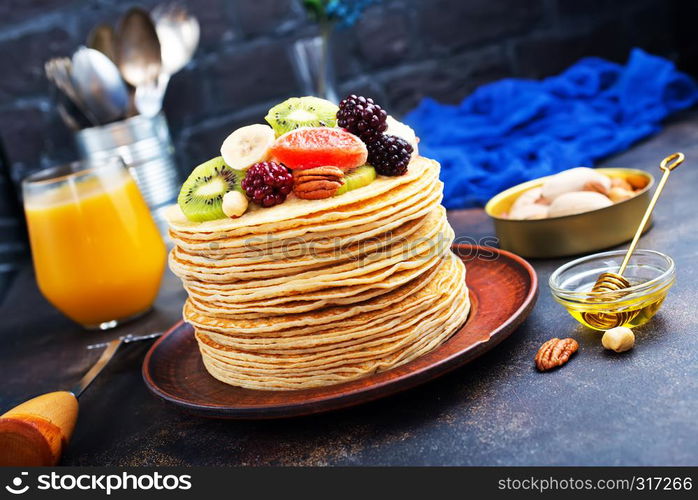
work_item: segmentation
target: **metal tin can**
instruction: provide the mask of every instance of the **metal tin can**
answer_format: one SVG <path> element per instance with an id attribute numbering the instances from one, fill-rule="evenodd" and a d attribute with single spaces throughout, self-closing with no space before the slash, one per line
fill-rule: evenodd
<path id="1" fill-rule="evenodd" d="M 655 182 L 652 175 L 641 170 L 621 168 L 600 168 L 596 171 L 612 177 L 640 176 L 646 180 L 646 185 L 633 197 L 604 208 L 578 214 L 534 220 L 518 220 L 510 219 L 505 216 L 514 201 L 526 191 L 541 186 L 548 177 L 541 178 L 520 184 L 502 192 L 492 198 L 485 207 L 485 211 L 493 220 L 500 247 L 528 258 L 550 258 L 590 253 L 615 246 L 631 240 L 642 218 L 650 200 L 649 192 Z"/>
<path id="2" fill-rule="evenodd" d="M 179 191 L 180 181 L 174 158 L 174 151 L 165 116 L 161 113 L 152 118 L 138 115 L 127 119 L 101 126 L 84 129 L 76 132 L 76 140 L 78 149 L 82 158 L 94 161 L 118 155 L 127 166 L 138 185 L 146 202 L 163 234 L 167 231 L 164 215 L 165 208 L 175 202 Z"/>

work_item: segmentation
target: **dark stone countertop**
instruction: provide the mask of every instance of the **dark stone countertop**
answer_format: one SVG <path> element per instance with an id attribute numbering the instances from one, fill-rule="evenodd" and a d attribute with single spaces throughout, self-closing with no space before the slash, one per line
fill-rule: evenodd
<path id="1" fill-rule="evenodd" d="M 463 464 L 468 465 L 673 465 L 698 465 L 698 293 L 698 224 L 696 217 L 698 190 L 698 118 L 693 113 L 667 126 L 662 133 L 605 163 L 609 165 L 635 167 L 657 172 L 658 162 L 669 152 L 684 151 L 688 161 L 674 173 L 657 208 L 654 228 L 642 239 L 640 246 L 667 252 L 677 261 L 678 279 L 658 317 L 637 332 L 636 348 L 621 355 L 602 350 L 598 334 L 579 326 L 551 297 L 546 283 L 551 272 L 568 259 L 532 261 L 540 280 L 540 299 L 526 323 L 497 348 L 468 365 L 437 380 L 394 397 L 344 411 L 289 420 L 252 422 L 204 420 L 184 413 L 149 394 L 140 376 L 141 362 L 151 341 L 126 345 L 80 400 L 80 415 L 75 435 L 61 463 L 68 465 L 381 465 Z M 28 265 L 19 272 L 0 307 L 0 375 L 3 381 L 0 410 L 5 410 L 31 396 L 73 385 L 99 354 L 85 345 L 128 332 L 147 333 L 164 329 L 177 320 L 184 295 L 174 277 L 168 274 L 154 313 L 108 334 L 83 332 L 41 299 Z M 532 358 L 542 342 L 554 336 L 572 336 L 580 341 L 580 351 L 563 369 L 545 374 L 536 373 Z M 458 235 L 477 238 L 493 234 L 492 226 L 480 210 L 455 211 L 449 215 Z"/>

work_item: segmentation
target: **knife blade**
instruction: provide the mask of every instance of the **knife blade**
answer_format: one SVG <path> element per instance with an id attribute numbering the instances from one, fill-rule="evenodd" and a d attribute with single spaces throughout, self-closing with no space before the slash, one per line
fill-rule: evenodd
<path id="1" fill-rule="evenodd" d="M 140 335 L 135 335 L 131 334 L 119 337 L 118 340 L 120 340 L 126 344 L 139 341 L 148 340 L 162 336 L 164 332 L 155 332 L 150 334 Z M 89 350 L 106 347 L 110 342 L 102 342 L 88 345 L 87 348 Z"/>

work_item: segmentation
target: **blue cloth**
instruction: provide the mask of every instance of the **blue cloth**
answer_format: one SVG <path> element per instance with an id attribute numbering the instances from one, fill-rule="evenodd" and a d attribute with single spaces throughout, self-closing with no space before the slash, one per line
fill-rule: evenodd
<path id="1" fill-rule="evenodd" d="M 483 205 L 490 197 L 507 188 L 522 182 L 578 166 L 592 166 L 596 160 L 626 149 L 635 142 L 659 130 L 661 121 L 671 113 L 689 107 L 698 101 L 698 88 L 691 78 L 679 72 L 670 61 L 634 48 L 625 66 L 594 57 L 583 59 L 561 74 L 541 81 L 506 79 L 482 86 L 458 105 L 442 105 L 427 97 L 403 120 L 414 128 L 420 139 L 420 153 L 439 161 L 442 165 L 441 178 L 444 182 L 444 204 L 448 209 Z"/>

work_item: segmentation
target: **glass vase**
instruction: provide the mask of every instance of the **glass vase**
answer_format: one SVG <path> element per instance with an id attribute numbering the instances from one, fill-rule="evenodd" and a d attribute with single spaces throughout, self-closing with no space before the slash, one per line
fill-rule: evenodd
<path id="1" fill-rule="evenodd" d="M 331 39 L 331 27 L 323 26 L 319 35 L 307 38 L 300 39 L 294 42 L 292 49 L 292 59 L 297 78 L 305 95 L 312 95 L 326 99 L 336 104 L 339 102 L 330 45 Z"/>

